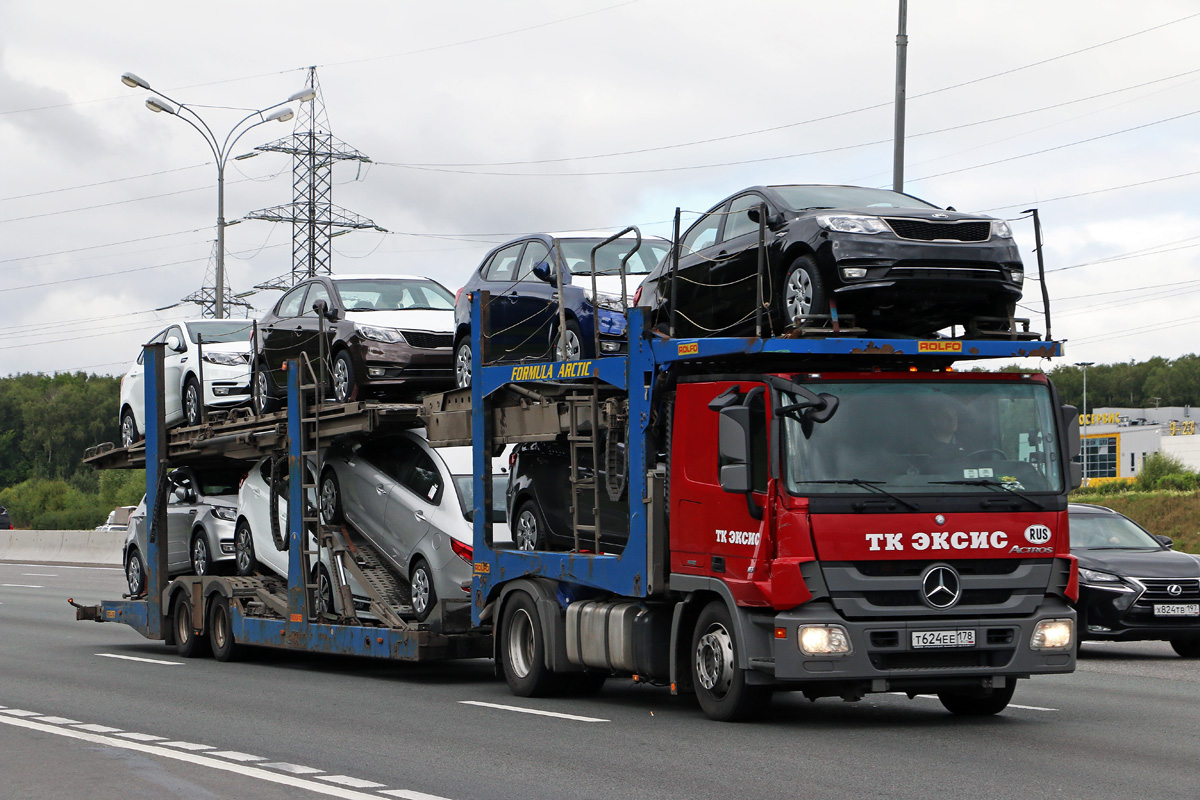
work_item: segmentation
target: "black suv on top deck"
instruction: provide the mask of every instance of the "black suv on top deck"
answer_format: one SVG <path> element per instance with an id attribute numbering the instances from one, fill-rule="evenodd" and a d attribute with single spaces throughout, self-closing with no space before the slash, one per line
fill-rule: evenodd
<path id="1" fill-rule="evenodd" d="M 906 194 L 864 187 L 813 185 L 753 186 L 719 203 L 697 221 L 682 235 L 677 284 L 678 336 L 753 335 L 755 328 L 760 208 L 765 204 L 767 265 L 763 289 L 775 333 L 792 326 L 823 327 L 829 323 L 819 319 L 805 321 L 808 315 L 828 315 L 833 300 L 839 314 L 853 313 L 855 325 L 876 334 L 927 335 L 956 324 L 975 334 L 981 330 L 1008 330 L 1008 320 L 1020 296 L 1024 273 L 1019 253 L 1007 222 L 980 215 L 944 210 Z M 638 303 L 656 309 L 656 324 L 665 323 L 670 302 L 672 258 L 661 262 L 644 282 Z"/>

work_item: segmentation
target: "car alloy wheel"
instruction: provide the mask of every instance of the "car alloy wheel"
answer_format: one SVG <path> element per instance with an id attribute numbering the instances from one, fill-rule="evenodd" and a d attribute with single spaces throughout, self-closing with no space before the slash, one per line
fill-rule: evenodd
<path id="1" fill-rule="evenodd" d="M 460 343 L 456 349 L 455 362 L 455 370 L 456 384 L 457 388 L 466 388 L 471 385 L 472 371 L 472 350 L 469 342 L 464 340 Z"/>
<path id="2" fill-rule="evenodd" d="M 542 546 L 543 532 L 545 527 L 542 516 L 532 501 L 526 501 L 518 512 L 516 520 L 515 541 L 518 550 L 529 551 L 539 550 Z"/>
<path id="3" fill-rule="evenodd" d="M 339 403 L 346 403 L 351 402 L 355 394 L 355 380 L 349 355 L 344 350 L 335 357 L 332 368 L 332 382 L 335 400 Z"/>
<path id="4" fill-rule="evenodd" d="M 206 538 L 204 532 L 198 532 L 193 539 L 191 555 L 192 555 L 192 566 L 195 574 L 203 576 L 209 573 L 209 559 L 208 548 Z"/>
<path id="5" fill-rule="evenodd" d="M 789 320 L 796 321 L 801 317 L 811 313 L 813 292 L 812 279 L 805 270 L 796 270 L 788 279 L 785 294 L 785 299 Z"/>
<path id="6" fill-rule="evenodd" d="M 144 593 L 145 581 L 145 573 L 140 554 L 137 550 L 133 550 L 129 554 L 126 565 L 126 574 L 130 597 L 138 597 Z"/>
<path id="7" fill-rule="evenodd" d="M 558 339 L 556 350 L 557 360 L 562 361 L 575 361 L 580 360 L 582 353 L 582 342 L 581 335 L 576 323 L 572 321 L 567 323 L 563 333 Z"/>
<path id="8" fill-rule="evenodd" d="M 129 447 L 138 441 L 138 435 L 135 421 L 131 412 L 126 410 L 122 416 L 121 421 L 121 438 L 122 446 Z"/>
<path id="9" fill-rule="evenodd" d="M 199 387 L 195 380 L 189 379 L 185 386 L 183 403 L 186 420 L 187 425 L 192 427 L 200 425 L 202 421 L 202 411 Z"/>

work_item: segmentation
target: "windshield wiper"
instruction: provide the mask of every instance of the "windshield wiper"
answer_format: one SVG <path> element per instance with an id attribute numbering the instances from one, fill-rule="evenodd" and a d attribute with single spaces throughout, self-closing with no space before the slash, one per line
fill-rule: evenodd
<path id="1" fill-rule="evenodd" d="M 865 488 L 886 496 L 914 511 L 920 511 L 919 506 L 902 498 L 895 494 L 880 488 L 880 484 L 887 483 L 883 481 L 870 481 L 856 478 L 852 479 L 805 480 L 798 483 L 827 484 L 854 485 Z"/>
<path id="2" fill-rule="evenodd" d="M 1024 500 L 1039 510 L 1044 510 L 1044 505 L 1040 502 L 1023 493 L 1016 490 L 1003 483 L 998 481 L 980 478 L 982 479 L 968 479 L 944 481 L 930 481 L 930 485 L 955 485 L 984 486 L 989 488 L 998 489 L 1011 494 Z"/>

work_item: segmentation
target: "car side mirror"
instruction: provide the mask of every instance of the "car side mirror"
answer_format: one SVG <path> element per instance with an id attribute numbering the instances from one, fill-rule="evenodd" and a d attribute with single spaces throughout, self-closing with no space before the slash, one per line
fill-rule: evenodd
<path id="1" fill-rule="evenodd" d="M 312 309 L 318 316 L 326 318 L 330 322 L 336 322 L 338 319 L 338 313 L 336 308 L 330 308 L 326 300 L 322 299 L 318 299 L 313 304 Z"/>
<path id="2" fill-rule="evenodd" d="M 771 214 L 768 212 L 766 223 L 767 227 L 774 228 L 782 222 L 782 215 L 778 214 Z M 760 207 L 754 207 L 747 210 L 747 216 L 754 224 L 760 224 Z"/>
<path id="3" fill-rule="evenodd" d="M 1169 548 L 1173 547 L 1173 539 L 1167 536 L 1163 535 L 1154 535 L 1154 538 L 1165 547 Z"/>
<path id="4" fill-rule="evenodd" d="M 177 486 L 173 491 L 174 497 L 181 503 L 189 501 L 190 494 L 189 490 L 184 486 Z"/>
<path id="5" fill-rule="evenodd" d="M 182 352 L 186 349 L 180 339 L 174 335 L 166 337 L 165 343 L 168 349 L 177 353 Z"/>
<path id="6" fill-rule="evenodd" d="M 547 283 L 554 288 L 557 285 L 557 281 L 550 263 L 543 259 L 533 266 L 532 273 L 539 279 Z"/>

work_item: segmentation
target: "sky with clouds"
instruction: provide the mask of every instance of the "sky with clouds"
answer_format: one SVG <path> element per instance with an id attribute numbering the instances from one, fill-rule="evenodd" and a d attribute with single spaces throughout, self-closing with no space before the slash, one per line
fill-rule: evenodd
<path id="1" fill-rule="evenodd" d="M 215 249 L 216 166 L 200 135 L 179 119 L 147 110 L 145 92 L 119 82 L 127 70 L 196 111 L 221 135 L 252 110 L 276 104 L 304 86 L 308 67 L 315 65 L 332 133 L 372 160 L 334 168 L 334 202 L 387 230 L 355 231 L 333 239 L 335 272 L 425 273 L 456 290 L 494 244 L 527 232 L 638 226 L 666 236 L 676 206 L 687 220 L 744 186 L 778 183 L 837 183 L 891 187 L 897 0 L 817 3 L 794 0 L 546 0 L 257 4 L 33 3 L 0 2 L 0 373 L 71 371 L 122 374 L 142 343 L 169 322 L 197 315 L 195 305 L 174 305 L 201 286 Z M 1036 274 L 1032 224 L 1021 212 L 1040 208 L 1054 336 L 1066 340 L 1067 361 L 1107 363 L 1198 353 L 1200 272 L 1200 7 L 1182 0 L 1147 3 L 912 0 L 908 15 L 908 88 L 905 190 L 936 204 L 1011 219 L 1030 274 Z M 238 293 L 291 270 L 291 225 L 249 220 L 226 228 L 227 280 Z M 229 164 L 224 180 L 227 220 L 292 201 L 291 157 L 269 153 Z M 236 154 L 291 134 L 292 121 L 259 125 L 239 140 Z M 1021 311 L 1043 331 L 1040 284 L 1028 281 Z M 248 296 L 257 317 L 279 297 L 276 291 Z"/>

